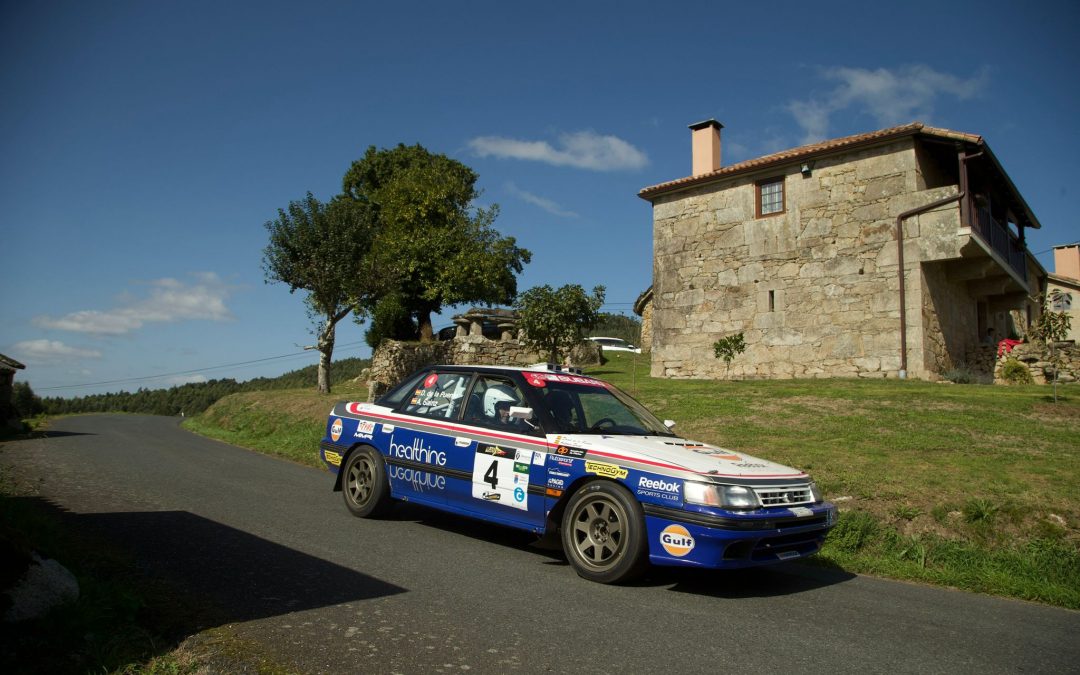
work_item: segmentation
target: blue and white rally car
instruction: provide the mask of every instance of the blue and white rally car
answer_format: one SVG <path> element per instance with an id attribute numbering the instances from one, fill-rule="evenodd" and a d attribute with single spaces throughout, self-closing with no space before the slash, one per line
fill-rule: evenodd
<path id="1" fill-rule="evenodd" d="M 374 403 L 340 402 L 332 409 L 320 450 L 350 511 L 360 518 L 379 514 L 394 500 L 408 501 L 550 537 L 559 536 L 569 562 L 582 577 L 603 583 L 627 581 L 641 573 L 647 564 L 727 568 L 755 566 L 803 557 L 817 552 L 836 519 L 836 506 L 824 501 L 814 482 L 803 472 L 762 459 L 681 438 L 627 394 L 601 380 L 551 367 L 433 366 L 412 375 Z"/>

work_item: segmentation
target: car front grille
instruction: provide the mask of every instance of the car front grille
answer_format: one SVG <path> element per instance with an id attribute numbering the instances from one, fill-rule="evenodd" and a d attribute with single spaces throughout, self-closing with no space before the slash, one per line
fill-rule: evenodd
<path id="1" fill-rule="evenodd" d="M 790 506 L 814 503 L 814 500 L 809 485 L 804 484 L 793 486 L 783 486 L 754 488 L 757 495 L 763 506 L 767 507 L 780 506 Z"/>

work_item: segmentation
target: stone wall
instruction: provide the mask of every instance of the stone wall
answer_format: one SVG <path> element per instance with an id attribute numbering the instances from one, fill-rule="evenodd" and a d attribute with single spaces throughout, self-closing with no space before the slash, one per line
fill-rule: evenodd
<path id="1" fill-rule="evenodd" d="M 958 193 L 955 185 L 922 190 L 912 139 L 817 161 L 810 177 L 801 176 L 798 165 L 755 176 L 741 176 L 657 198 L 654 203 L 653 377 L 725 378 L 828 377 L 896 377 L 900 365 L 899 288 L 894 222 L 899 213 Z M 933 377 L 954 337 L 941 335 L 952 328 L 936 324 L 923 329 L 923 317 L 936 304 L 956 305 L 955 298 L 933 298 L 925 291 L 921 265 L 925 252 L 939 259 L 960 253 L 937 249 L 958 244 L 959 207 L 951 204 L 904 221 L 905 284 L 908 320 L 908 370 L 912 377 Z M 755 218 L 755 180 L 767 178 L 784 173 L 786 212 L 775 216 Z M 714 357 L 712 345 L 720 337 L 743 332 L 748 349 L 733 360 L 729 375 L 723 361 Z"/>
<path id="2" fill-rule="evenodd" d="M 543 357 L 520 341 L 515 339 L 491 340 L 479 335 L 467 335 L 444 341 L 429 343 L 405 342 L 386 340 L 374 351 L 368 376 L 369 400 L 373 400 L 384 393 L 392 386 L 410 374 L 421 368 L 435 364 L 527 366 L 545 361 Z M 572 350 L 569 357 L 570 364 L 576 367 L 601 363 L 601 347 L 592 342 L 579 345 Z"/>
<path id="3" fill-rule="evenodd" d="M 1001 378 L 1001 369 L 1007 359 L 1014 358 L 1027 366 L 1036 384 L 1047 384 L 1053 382 L 1053 367 L 1046 350 L 1040 343 L 1022 343 L 1014 347 L 1008 354 L 1004 354 L 996 360 L 994 375 L 994 384 L 1003 384 L 1007 383 Z M 1056 343 L 1055 349 L 1060 360 L 1058 378 L 1058 383 L 1076 383 L 1080 377 L 1080 348 L 1072 342 Z"/>

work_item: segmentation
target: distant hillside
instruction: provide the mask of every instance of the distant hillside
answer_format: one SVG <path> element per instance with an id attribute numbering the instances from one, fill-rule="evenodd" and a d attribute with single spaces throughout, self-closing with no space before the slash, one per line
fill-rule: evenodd
<path id="1" fill-rule="evenodd" d="M 231 378 L 211 380 L 207 382 L 186 384 L 164 389 L 140 389 L 134 392 L 123 391 L 72 398 L 47 397 L 42 400 L 46 414 L 63 414 L 93 412 L 124 412 L 167 415 L 191 415 L 201 413 L 222 397 L 241 392 L 287 389 L 316 388 L 317 382 L 317 365 L 312 365 L 271 378 L 260 377 L 240 383 Z M 331 367 L 331 383 L 339 383 L 354 379 L 371 363 L 368 359 L 348 358 L 333 363 Z"/>

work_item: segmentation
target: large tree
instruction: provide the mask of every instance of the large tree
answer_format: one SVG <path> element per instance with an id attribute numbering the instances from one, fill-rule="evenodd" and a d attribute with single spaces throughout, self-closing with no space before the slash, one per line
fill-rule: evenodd
<path id="1" fill-rule="evenodd" d="M 524 332 L 524 342 L 547 356 L 550 362 L 559 364 L 562 354 L 567 354 L 573 346 L 583 341 L 586 332 L 592 329 L 599 321 L 599 308 L 604 303 L 605 289 L 602 285 L 595 287 L 590 297 L 579 284 L 569 284 L 556 290 L 548 285 L 533 287 L 520 295 L 517 305 L 519 316 L 518 327 Z"/>
<path id="2" fill-rule="evenodd" d="M 291 292 L 301 289 L 308 292 L 305 302 L 315 327 L 316 347 L 320 353 L 318 376 L 318 391 L 330 393 L 329 368 L 333 353 L 337 323 L 353 312 L 362 312 L 379 290 L 377 269 L 380 262 L 372 247 L 375 231 L 372 211 L 365 203 L 337 197 L 328 204 L 321 203 L 309 192 L 304 199 L 291 202 L 287 209 L 279 209 L 277 218 L 264 224 L 271 240 L 264 250 L 263 267 L 267 281 L 288 283 Z"/>
<path id="3" fill-rule="evenodd" d="M 408 339 L 432 340 L 431 314 L 446 306 L 469 303 L 510 304 L 516 296 L 516 276 L 531 259 L 531 252 L 516 245 L 514 237 L 502 237 L 492 226 L 498 214 L 497 204 L 485 209 L 474 204 L 480 194 L 476 187 L 477 175 L 469 167 L 442 154 L 434 154 L 419 145 L 407 146 L 401 144 L 389 150 L 369 147 L 363 158 L 353 163 L 343 180 L 344 198 L 369 207 L 378 230 L 375 246 L 385 261 L 378 269 L 385 286 L 370 308 L 378 325 L 372 325 L 372 334 Z"/>

